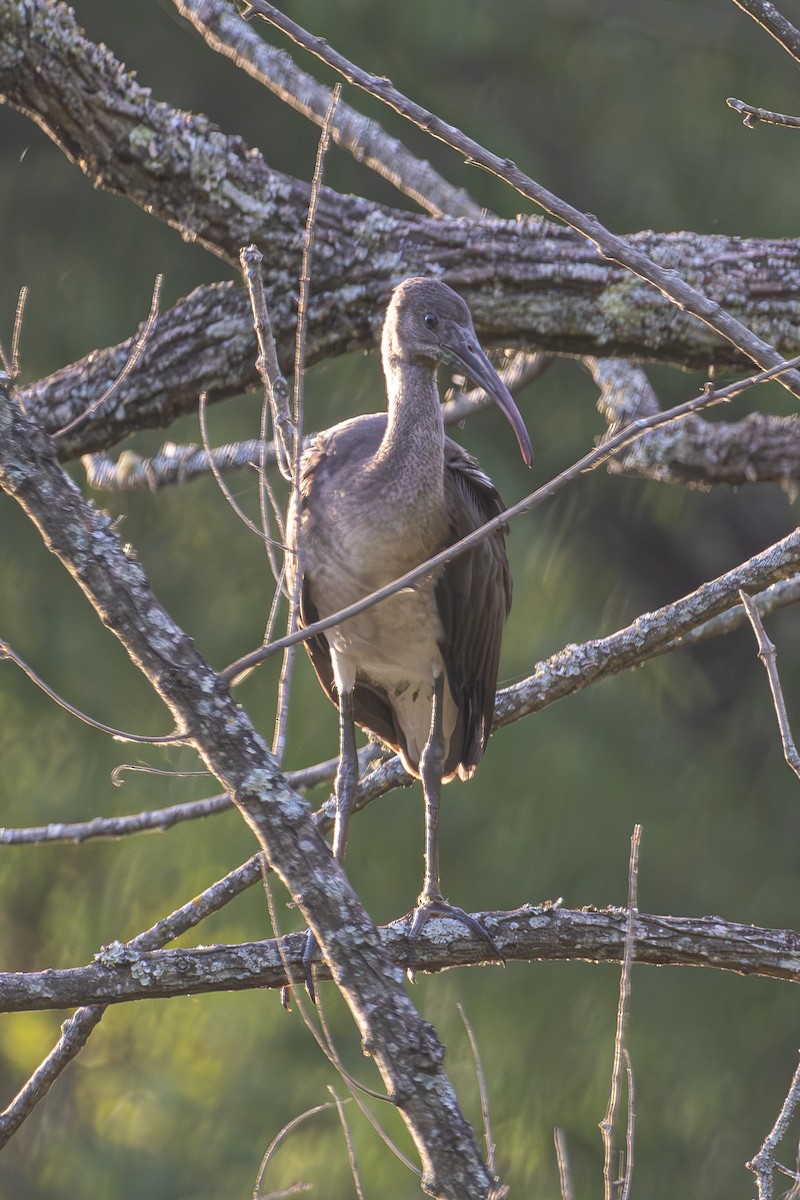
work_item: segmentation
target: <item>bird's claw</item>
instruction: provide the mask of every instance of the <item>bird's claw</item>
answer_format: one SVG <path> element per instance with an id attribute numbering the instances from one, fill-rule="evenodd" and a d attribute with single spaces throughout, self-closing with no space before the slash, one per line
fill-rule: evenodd
<path id="1" fill-rule="evenodd" d="M 317 1001 L 313 971 L 313 965 L 314 955 L 318 947 L 318 944 L 315 936 L 310 929 L 307 934 L 306 942 L 303 954 L 302 963 L 303 978 L 308 995 L 311 1001 L 316 1005 Z"/>
<path id="2" fill-rule="evenodd" d="M 440 897 L 426 897 L 422 894 L 411 918 L 408 936 L 410 940 L 418 939 L 430 917 L 444 917 L 459 921 L 466 926 L 491 949 L 492 957 L 505 964 L 505 957 L 483 924 L 476 918 L 459 907 L 451 904 Z"/>

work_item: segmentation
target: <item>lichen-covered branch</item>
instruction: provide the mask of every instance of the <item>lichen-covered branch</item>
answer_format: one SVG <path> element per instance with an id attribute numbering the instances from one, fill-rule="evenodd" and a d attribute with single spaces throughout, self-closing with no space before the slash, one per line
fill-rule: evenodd
<path id="1" fill-rule="evenodd" d="M 306 934 L 284 936 L 280 948 L 275 941 L 144 952 L 111 945 L 89 966 L 28 973 L 0 973 L 0 1011 L 26 1011 L 123 1002 L 220 991 L 283 987 L 286 982 L 286 964 L 296 975 L 301 970 Z M 635 919 L 634 962 L 662 966 L 696 966 L 800 983 L 800 936 L 793 930 L 766 929 L 727 921 L 717 917 L 693 918 L 640 914 Z M 555 905 L 527 906 L 514 911 L 477 914 L 507 961 L 562 961 L 621 962 L 626 932 L 626 909 L 570 910 Z M 392 961 L 401 969 L 428 972 L 486 962 L 486 945 L 462 924 L 444 919 L 433 921 L 413 944 L 409 943 L 405 919 L 383 929 L 384 946 Z"/>
<path id="2" fill-rule="evenodd" d="M 743 366 L 743 359 L 700 325 L 678 314 L 648 286 L 618 267 L 602 261 L 579 235 L 542 221 L 483 221 L 478 238 L 473 223 L 400 216 L 391 219 L 403 250 L 376 247 L 374 258 L 353 265 L 351 273 L 324 282 L 318 271 L 310 308 L 307 353 L 308 364 L 351 350 L 375 347 L 378 334 L 377 317 L 383 312 L 392 284 L 401 277 L 429 270 L 443 273 L 471 305 L 480 339 L 483 343 L 605 358 L 612 356 L 659 359 L 689 367 Z M 109 447 L 136 429 L 166 427 L 178 416 L 195 409 L 200 391 L 217 401 L 256 386 L 256 344 L 244 289 L 224 283 L 197 289 L 156 320 L 141 362 L 113 393 L 110 403 L 58 443 L 59 457 L 67 459 Z M 737 238 L 642 234 L 630 239 L 654 253 L 680 263 L 683 272 L 729 307 L 737 305 L 741 318 L 793 354 L 800 343 L 800 245 L 793 242 L 741 241 Z M 63 427 L 116 379 L 130 354 L 132 340 L 99 351 L 23 389 L 24 405 L 51 430 Z M 267 296 L 281 369 L 291 372 L 295 320 L 293 290 L 267 280 Z M 776 426 L 767 418 L 766 436 L 791 440 L 791 426 Z"/>
<path id="3" fill-rule="evenodd" d="M 141 566 L 127 554 L 109 518 L 90 505 L 55 460 L 49 438 L 27 419 L 4 387 L 0 392 L 0 487 L 16 500 L 38 528 L 46 545 L 61 561 L 88 598 L 106 627 L 114 633 L 174 716 L 175 721 L 232 798 L 312 928 L 358 1026 L 366 1051 L 373 1057 L 391 1097 L 407 1123 L 422 1161 L 424 1185 L 435 1195 L 456 1200 L 487 1197 L 493 1185 L 470 1128 L 460 1113 L 453 1088 L 442 1066 L 443 1052 L 432 1028 L 420 1019 L 402 987 L 402 976 L 383 953 L 379 935 L 312 822 L 307 803 L 289 788 L 272 756 L 219 677 L 204 662 L 190 638 L 177 627 L 153 595 Z"/>
<path id="4" fill-rule="evenodd" d="M 389 290 L 401 277 L 423 271 L 443 274 L 469 301 L 481 340 L 493 344 L 563 353 L 650 358 L 696 367 L 740 363 L 740 355 L 706 326 L 680 312 L 646 282 L 604 259 L 584 237 L 539 218 L 472 221 L 409 214 L 323 189 L 319 207 L 314 295 L 310 307 L 308 361 L 373 344 Z M 233 264 L 242 245 L 254 241 L 265 255 L 267 296 L 283 370 L 290 368 L 294 331 L 294 302 L 309 187 L 269 168 L 262 155 L 200 116 L 182 113 L 154 100 L 106 49 L 88 42 L 67 7 L 38 0 L 0 0 L 0 95 L 35 120 L 98 185 L 126 197 Z M 199 389 L 218 399 L 254 384 L 253 339 L 245 298 L 231 284 L 201 289 L 157 321 L 144 360 L 114 396 L 109 410 L 63 441 L 62 458 L 110 446 L 128 429 L 161 426 L 195 404 Z M 637 253 L 673 272 L 788 354 L 800 343 L 800 249 L 792 242 L 749 242 L 736 238 L 641 234 L 626 240 Z M 128 346 L 99 353 L 92 363 L 75 366 L 30 389 L 30 401 L 52 429 L 63 426 L 114 380 L 129 351 Z"/>
<path id="5" fill-rule="evenodd" d="M 320 126 L 324 124 L 331 100 L 331 90 L 299 68 L 290 55 L 264 41 L 250 25 L 244 21 L 229 0 L 173 0 L 177 11 L 194 25 L 211 48 L 231 59 L 236 65 L 272 91 L 285 103 Z M 331 132 L 334 142 L 383 177 L 433 215 L 480 217 L 481 207 L 465 191 L 450 184 L 427 162 L 416 157 L 399 141 L 388 134 L 379 123 L 340 101 L 333 120 Z"/>
<path id="6" fill-rule="evenodd" d="M 337 52 L 322 39 L 311 34 L 266 0 L 248 0 L 243 14 L 248 18 L 258 14 L 284 32 L 296 43 L 337 71 L 342 77 L 389 106 L 430 135 L 496 176 L 547 213 L 562 221 L 588 239 L 605 259 L 620 264 L 653 287 L 681 312 L 689 313 L 728 341 L 763 369 L 774 367 L 785 357 L 775 345 L 761 337 L 720 304 L 716 298 L 693 286 L 672 263 L 666 264 L 643 251 L 629 240 L 613 233 L 593 214 L 581 211 L 527 175 L 512 160 L 502 158 L 404 95 L 386 78 L 369 73 Z M 800 399 L 800 374 L 794 370 L 785 372 L 780 379 L 781 384 Z"/>
<path id="7" fill-rule="evenodd" d="M 784 417 L 752 411 L 739 421 L 710 422 L 699 416 L 688 416 L 683 420 L 645 434 L 609 463 L 609 472 L 616 474 L 636 475 L 674 484 L 726 484 L 732 486 L 756 482 L 781 482 L 800 478 L 800 417 L 794 414 Z M 608 424 L 610 435 L 634 420 L 650 416 L 660 410 L 658 399 L 644 371 L 623 360 L 587 358 L 586 363 L 600 389 L 598 407 Z"/>

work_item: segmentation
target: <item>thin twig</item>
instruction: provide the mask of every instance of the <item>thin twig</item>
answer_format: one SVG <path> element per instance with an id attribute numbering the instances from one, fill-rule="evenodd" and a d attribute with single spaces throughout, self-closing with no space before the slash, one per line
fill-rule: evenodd
<path id="1" fill-rule="evenodd" d="M 800 117 L 780 113 L 754 106 L 733 97 L 727 97 L 726 102 L 727 106 L 742 115 L 744 127 L 752 129 L 759 123 L 779 125 L 790 128 L 800 128 Z"/>
<path id="2" fill-rule="evenodd" d="M 364 1195 L 360 1179 L 351 1130 L 344 1109 L 345 1101 L 341 1100 L 333 1087 L 329 1085 L 328 1090 L 335 1102 L 347 1150 L 349 1164 L 356 1194 L 358 1200 L 364 1200 Z"/>
<path id="3" fill-rule="evenodd" d="M 294 434 L 291 463 L 294 502 L 287 517 L 287 546 L 292 548 L 287 550 L 284 562 L 285 573 L 292 581 L 287 622 L 287 635 L 297 631 L 302 580 L 299 562 L 290 570 L 289 554 L 300 554 L 300 516 L 301 448 L 303 435 L 306 335 L 312 277 L 312 268 L 316 218 L 333 123 L 341 92 L 341 84 L 334 87 L 317 151 L 305 231 L 299 289 L 294 378 Z M 273 753 L 280 764 L 285 748 L 290 697 L 295 657 L 295 647 L 290 645 L 285 648 L 278 686 L 276 714 L 273 741 Z"/>
<path id="4" fill-rule="evenodd" d="M 289 409 L 289 395 L 287 382 L 279 366 L 263 282 L 263 256 L 256 245 L 249 245 L 240 251 L 240 261 L 242 276 L 248 293 L 259 350 L 256 365 L 261 380 L 265 395 L 269 400 L 276 437 L 273 448 L 279 469 L 287 482 L 292 480 L 291 464 L 296 450 L 296 432 Z"/>
<path id="5" fill-rule="evenodd" d="M 487 1084 L 481 1055 L 474 1029 L 466 1014 L 462 1004 L 458 1001 L 457 1008 L 469 1040 L 480 1098 L 482 1120 L 486 1150 L 486 1161 L 490 1172 L 495 1173 L 496 1167 L 495 1157 L 496 1149 L 492 1132 Z"/>
<path id="6" fill-rule="evenodd" d="M 243 510 L 227 485 L 215 460 L 215 456 L 211 449 L 208 434 L 206 415 L 207 411 L 207 393 L 201 393 L 198 404 L 198 420 L 203 446 L 208 458 L 209 467 L 216 483 L 228 504 L 236 515 L 245 525 L 254 534 L 265 543 L 269 543 L 285 550 L 285 546 L 280 541 L 270 538 L 267 532 L 255 524 Z"/>
<path id="7" fill-rule="evenodd" d="M 575 1195 L 568 1150 L 565 1131 L 557 1126 L 554 1130 L 554 1138 L 559 1176 L 561 1200 L 575 1200 Z"/>
<path id="8" fill-rule="evenodd" d="M 800 778 L 800 758 L 792 734 L 777 667 L 776 648 L 766 633 L 757 604 L 746 592 L 742 591 L 740 596 L 756 637 L 758 648 L 758 656 L 766 670 L 773 699 L 785 760 L 794 773 Z"/>
<path id="9" fill-rule="evenodd" d="M 631 1194 L 634 1164 L 634 1140 L 636 1112 L 635 1107 L 635 1086 L 630 1054 L 626 1047 L 623 1054 L 626 1075 L 627 1093 L 627 1111 L 625 1157 L 626 1166 L 624 1175 L 621 1200 L 629 1200 Z"/>
<path id="10" fill-rule="evenodd" d="M 254 1200 L 261 1200 L 261 1187 L 272 1158 L 279 1146 L 286 1136 L 306 1120 L 320 1112 L 331 1109 L 335 1106 L 330 1101 L 316 1106 L 296 1116 L 284 1125 L 270 1144 L 262 1160 L 256 1179 L 252 1195 Z"/>
<path id="11" fill-rule="evenodd" d="M 600 1127 L 604 1148 L 604 1200 L 613 1200 L 629 1196 L 631 1180 L 631 1164 L 630 1153 L 633 1133 L 629 1111 L 627 1123 L 628 1154 L 622 1179 L 615 1177 L 615 1164 L 616 1154 L 614 1132 L 620 1101 L 623 1072 L 630 1070 L 626 1040 L 631 984 L 631 968 L 634 956 L 636 928 L 636 918 L 638 914 L 638 858 L 641 839 L 641 826 L 637 824 L 632 835 L 629 868 L 626 932 L 620 983 L 611 1088 L 607 1110 Z"/>
<path id="12" fill-rule="evenodd" d="M 748 388 L 773 378 L 800 362 L 798 356 L 719 390 L 704 390 L 702 394 L 669 409 L 632 422 L 542 486 L 464 538 L 448 547 L 397 579 L 332 615 L 312 623 L 232 663 L 221 675 L 227 681 L 235 681 L 241 674 L 280 650 L 313 637 L 408 587 L 437 567 L 453 560 L 514 518 L 530 511 L 556 494 L 581 474 L 589 473 L 649 431 L 706 408 L 729 400 Z"/>
<path id="13" fill-rule="evenodd" d="M 172 745 L 188 741 L 189 734 L 176 729 L 171 734 L 155 736 L 140 735 L 121 730 L 96 720 L 75 707 L 53 690 L 34 670 L 6 641 L 0 639 L 0 662 L 6 659 L 12 662 L 22 670 L 24 674 L 58 706 L 83 723 L 113 737 L 116 741 L 157 745 Z"/>
<path id="14" fill-rule="evenodd" d="M 733 344 L 762 368 L 772 367 L 782 359 L 779 352 L 705 295 L 693 288 L 673 269 L 659 265 L 624 239 L 612 234 L 595 216 L 580 211 L 526 175 L 509 159 L 502 159 L 399 92 L 388 79 L 364 71 L 328 46 L 323 39 L 313 36 L 265 0 L 246 0 L 242 15 L 247 19 L 254 15 L 261 16 L 358 87 L 395 109 L 398 113 L 492 174 L 503 180 L 521 194 L 586 237 L 605 259 L 619 263 L 653 286 L 680 309 L 693 315 Z M 796 397 L 800 398 L 800 376 L 794 371 L 780 381 Z"/>
<path id="15" fill-rule="evenodd" d="M 51 1086 L 81 1050 L 102 1018 L 106 1004 L 80 1007 L 62 1027 L 62 1037 L 0 1116 L 0 1148 L 6 1144 L 49 1091 Z M 184 933 L 229 902 L 232 897 L 250 886 L 258 873 L 258 856 L 251 860 L 124 945 L 117 943 L 105 951 L 106 960 L 113 962 L 124 960 L 126 954 L 157 949 Z"/>
<path id="16" fill-rule="evenodd" d="M 12 333 L 11 352 L 10 356 L 6 355 L 2 342 L 0 340 L 0 361 L 10 382 L 13 384 L 20 375 L 20 342 L 25 308 L 29 291 L 28 287 L 23 285 L 20 290 L 18 296 Z"/>
<path id="17" fill-rule="evenodd" d="M 284 476 L 294 447 L 295 433 L 288 413 L 288 390 L 285 378 L 280 371 L 263 284 L 263 257 L 257 247 L 251 245 L 242 249 L 239 256 L 242 275 L 248 294 L 259 351 L 256 362 L 263 389 L 260 423 L 260 443 L 257 459 L 258 490 L 261 527 L 271 572 L 275 583 L 275 591 L 267 628 L 271 632 L 262 640 L 265 644 L 271 635 L 273 614 L 277 611 L 285 565 L 280 566 L 271 544 L 270 525 L 270 511 L 275 520 L 281 543 L 285 545 L 285 528 L 280 507 L 269 480 L 267 469 L 270 413 L 275 434 L 272 451 Z"/>
<path id="18" fill-rule="evenodd" d="M 756 1175 L 759 1200 L 773 1200 L 773 1182 L 772 1175 L 777 1166 L 775 1159 L 775 1151 L 785 1135 L 800 1100 L 800 1065 L 798 1065 L 789 1090 L 776 1121 L 757 1154 L 744 1165 Z"/>
<path id="19" fill-rule="evenodd" d="M 19 378 L 19 339 L 22 334 L 25 305 L 28 300 L 28 289 L 24 285 L 19 291 L 17 298 L 17 307 L 14 311 L 14 322 L 11 334 L 11 355 L 6 354 L 4 345 L 0 340 L 0 363 L 12 384 Z"/>
<path id="20" fill-rule="evenodd" d="M 20 290 L 15 311 L 15 317 L 12 336 L 11 365 L 10 375 L 13 381 L 20 375 L 20 347 L 25 308 L 29 293 L 28 287 L 23 285 Z"/>
<path id="21" fill-rule="evenodd" d="M 151 298 L 151 304 L 148 316 L 133 346 L 122 370 L 101 396 L 64 426 L 51 435 L 56 439 L 67 435 L 101 408 L 112 396 L 141 360 L 159 312 L 161 290 L 164 276 L 158 273 L 155 280 Z"/>

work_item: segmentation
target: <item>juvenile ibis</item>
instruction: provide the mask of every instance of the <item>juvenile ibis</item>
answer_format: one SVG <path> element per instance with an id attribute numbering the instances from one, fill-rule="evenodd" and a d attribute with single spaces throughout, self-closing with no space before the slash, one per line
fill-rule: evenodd
<path id="1" fill-rule="evenodd" d="M 394 290 L 383 325 L 382 356 L 389 412 L 354 417 L 320 434 L 303 458 L 298 503 L 295 569 L 300 571 L 300 624 L 305 626 L 333 614 L 412 569 L 503 511 L 502 498 L 476 460 L 445 434 L 436 378 L 440 363 L 456 368 L 495 400 L 514 430 L 525 464 L 533 463 L 530 439 L 512 397 L 478 343 L 468 306 L 450 287 L 433 278 L 408 278 Z M 502 633 L 512 598 L 504 530 L 498 528 L 473 548 L 392 597 L 304 642 L 323 689 L 339 710 L 341 756 L 336 782 L 337 813 L 332 852 L 342 860 L 358 777 L 354 724 L 375 735 L 399 754 L 406 769 L 422 781 L 425 804 L 425 876 L 410 930 L 416 937 L 431 914 L 455 916 L 492 944 L 484 928 L 466 913 L 445 903 L 440 882 L 438 823 L 441 782 L 471 777 L 484 752 L 492 721 Z M 310 937 L 306 957 L 306 980 L 311 986 L 310 957 L 315 945 Z"/>

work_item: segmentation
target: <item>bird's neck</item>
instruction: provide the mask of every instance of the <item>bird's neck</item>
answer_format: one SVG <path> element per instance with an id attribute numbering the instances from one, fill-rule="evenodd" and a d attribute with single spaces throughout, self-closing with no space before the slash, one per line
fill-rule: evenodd
<path id="1" fill-rule="evenodd" d="M 415 484 L 430 497 L 443 488 L 444 456 L 444 430 L 435 369 L 427 365 L 414 364 L 401 359 L 384 363 L 388 404 L 387 429 L 376 457 L 383 464 L 396 470 L 396 478 L 402 479 L 407 493 Z"/>

